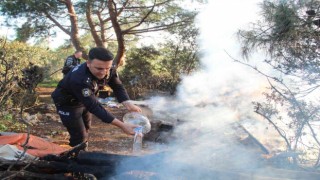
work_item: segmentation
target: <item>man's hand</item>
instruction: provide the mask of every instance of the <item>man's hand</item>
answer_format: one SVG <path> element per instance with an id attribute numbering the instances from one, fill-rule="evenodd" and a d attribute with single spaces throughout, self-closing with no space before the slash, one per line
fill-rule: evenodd
<path id="1" fill-rule="evenodd" d="M 111 123 L 112 124 L 122 129 L 126 134 L 133 135 L 135 134 L 134 129 L 139 126 L 137 125 L 126 123 L 124 123 L 118 119 L 115 118 Z"/>
<path id="2" fill-rule="evenodd" d="M 141 108 L 133 104 L 129 101 L 125 101 L 121 103 L 126 107 L 126 108 L 128 111 L 135 112 L 142 112 Z"/>

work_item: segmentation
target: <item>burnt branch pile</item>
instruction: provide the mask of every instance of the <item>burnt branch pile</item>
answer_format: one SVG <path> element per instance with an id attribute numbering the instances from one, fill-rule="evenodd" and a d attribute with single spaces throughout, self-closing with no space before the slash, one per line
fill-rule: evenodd
<path id="1" fill-rule="evenodd" d="M 37 160 L 26 161 L 6 160 L 2 159 L 0 165 L 0 179 L 67 179 L 93 179 L 111 176 L 114 174 L 116 166 L 122 159 L 129 158 L 129 156 L 116 155 L 108 154 L 104 155 L 104 160 L 96 161 L 97 158 L 91 158 L 95 156 L 99 158 L 98 154 L 91 152 L 86 152 L 81 150 L 85 148 L 85 144 L 82 144 L 58 156 L 54 155 L 49 155 L 44 157 Z M 86 158 L 90 155 L 91 159 Z"/>
<path id="2" fill-rule="evenodd" d="M 320 174 L 315 172 L 311 172 L 285 169 L 276 169 L 271 167 L 267 167 L 255 169 L 244 169 L 240 171 L 233 169 L 225 169 L 201 167 L 186 163 L 170 162 L 164 163 L 162 160 L 171 152 L 163 152 L 149 155 L 139 156 L 133 156 L 110 154 L 98 152 L 88 152 L 80 150 L 81 146 L 71 150 L 58 156 L 52 155 L 36 160 L 27 162 L 23 161 L 14 161 L 2 160 L 0 164 L 0 179 L 50 179 L 48 180 L 57 179 L 61 180 L 66 179 L 128 179 L 169 179 L 175 177 L 178 179 L 199 179 L 203 178 L 218 179 L 271 179 L 275 178 L 296 179 L 306 179 L 315 180 L 319 178 Z M 193 172 L 191 174 L 187 172 Z"/>

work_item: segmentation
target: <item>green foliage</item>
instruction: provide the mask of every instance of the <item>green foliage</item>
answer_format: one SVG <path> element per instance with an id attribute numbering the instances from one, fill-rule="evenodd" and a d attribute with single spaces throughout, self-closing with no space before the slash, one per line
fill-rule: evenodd
<path id="1" fill-rule="evenodd" d="M 0 83 L 1 81 L 0 88 L 1 90 L 0 107 L 2 111 L 21 104 L 21 101 L 16 99 L 19 98 L 28 97 L 32 97 L 36 98 L 35 93 L 35 88 L 44 78 L 50 74 L 50 62 L 55 58 L 55 54 L 49 50 L 44 48 L 38 47 L 32 47 L 27 45 L 27 44 L 15 41 L 11 42 L 0 39 L 1 45 L 0 54 L 1 54 L 0 58 L 1 62 L 0 66 L 1 72 Z M 36 102 L 29 99 L 24 102 Z"/>
<path id="2" fill-rule="evenodd" d="M 25 130 L 26 126 L 20 123 L 19 124 L 13 115 L 17 113 L 12 110 L 19 108 L 23 109 L 34 105 L 37 99 L 37 95 L 35 91 L 36 86 L 40 83 L 48 72 L 48 64 L 53 56 L 52 52 L 47 49 L 36 47 L 32 47 L 20 42 L 15 41 L 11 42 L 4 39 L 0 39 L 0 74 L 1 72 L 0 81 L 0 118 L 1 122 L 0 131 L 14 131 L 18 130 L 21 131 Z"/>
<path id="3" fill-rule="evenodd" d="M 1 121 L 0 128 L 0 132 L 8 131 L 9 132 L 15 132 L 17 131 L 22 132 L 26 130 L 26 125 L 20 123 L 15 120 L 12 114 L 0 114 L 0 123 Z"/>
<path id="4" fill-rule="evenodd" d="M 33 27 L 30 27 L 32 26 L 28 23 L 26 23 L 24 24 L 16 30 L 17 36 L 16 40 L 23 42 L 27 42 L 27 41 L 31 35 L 33 35 L 35 31 Z"/>
<path id="5" fill-rule="evenodd" d="M 66 56 L 60 57 L 64 54 L 60 51 L 61 52 L 54 52 L 49 49 L 45 47 L 37 46 L 31 46 L 19 41 L 14 41 L 10 42 L 6 42 L 5 45 L 6 57 L 7 61 L 10 60 L 10 63 L 15 63 L 15 70 L 13 73 L 19 78 L 22 78 L 22 74 L 21 70 L 25 68 L 31 63 L 39 67 L 44 68 L 45 68 L 43 78 L 47 79 L 49 78 L 50 80 L 51 73 L 55 71 L 57 67 L 61 66 L 62 68 L 63 61 Z M 57 63 L 59 63 L 59 66 L 57 66 Z"/>
<path id="6" fill-rule="evenodd" d="M 153 47 L 143 47 L 139 49 L 135 48 L 130 50 L 127 56 L 127 62 L 124 69 L 121 72 L 121 78 L 124 83 L 128 85 L 127 89 L 129 94 L 132 98 L 136 98 L 142 95 L 146 89 L 156 89 L 157 85 L 154 74 L 155 70 L 154 66 L 152 64 L 159 59 L 160 53 Z"/>
<path id="7" fill-rule="evenodd" d="M 35 90 L 37 86 L 44 78 L 50 74 L 50 64 L 56 55 L 48 49 L 34 46 L 29 46 L 24 43 L 16 41 L 11 42 L 0 38 L 0 74 L 1 72 L 0 81 L 0 118 L 1 122 L 0 131 L 21 131 L 25 130 L 26 126 L 18 122 L 12 115 L 18 113 L 13 109 L 18 108 L 23 109 L 34 105 L 37 100 L 37 94 Z"/>
<path id="8" fill-rule="evenodd" d="M 1 62 L 0 65 L 1 74 L 0 79 L 0 97 L 1 95 L 0 102 L 0 109 L 3 110 L 8 107 L 11 103 L 11 96 L 16 92 L 17 84 L 16 86 L 17 77 L 16 75 L 20 72 L 17 68 L 17 63 L 14 62 L 19 60 L 17 59 L 19 58 L 12 56 L 14 57 L 10 57 L 10 52 L 9 54 L 5 46 L 5 42 L 2 38 L 1 40 L 3 41 L 0 41 L 2 46 L 0 53 L 1 54 L 0 59 Z"/>
<path id="9" fill-rule="evenodd" d="M 319 1 L 277 1 L 265 0 L 261 7 L 263 18 L 261 21 L 254 23 L 251 30 L 239 30 L 239 36 L 243 49 L 243 54 L 246 58 L 257 49 L 264 50 L 268 56 L 264 63 L 271 67 L 273 72 L 280 74 L 280 76 L 261 71 L 259 68 L 253 67 L 258 72 L 267 77 L 270 84 L 270 90 L 264 93 L 265 97 L 265 101 L 261 102 L 254 102 L 255 108 L 255 112 L 259 114 L 273 126 L 286 144 L 286 150 L 300 155 L 293 158 L 292 164 L 301 165 L 306 165 L 316 167 L 320 167 L 319 159 L 320 141 L 318 124 L 320 115 L 320 103 L 314 99 L 319 99 L 319 95 L 320 79 L 320 54 L 319 50 L 320 44 L 319 40 L 320 26 L 316 22 L 320 21 Z M 309 14 L 307 10 L 311 10 L 315 13 Z M 308 155 L 313 154 L 313 156 Z"/>
<path id="10" fill-rule="evenodd" d="M 39 84 L 40 87 L 56 87 L 59 81 L 55 80 L 50 80 L 52 81 L 44 81 L 40 83 Z"/>
<path id="11" fill-rule="evenodd" d="M 195 70 L 199 64 L 199 60 L 197 54 L 197 48 L 191 49 L 189 45 L 184 47 L 180 44 L 175 44 L 172 42 L 170 42 L 161 47 L 157 50 L 152 46 L 148 47 L 136 48 L 130 50 L 127 59 L 127 63 L 124 68 L 121 72 L 121 78 L 126 85 L 127 85 L 127 89 L 130 95 L 130 97 L 135 98 L 143 96 L 147 92 L 151 90 L 156 91 L 156 90 L 168 92 L 172 94 L 175 93 L 177 85 L 178 85 L 181 79 L 181 75 L 185 74 L 189 74 Z"/>
<path id="12" fill-rule="evenodd" d="M 2 131 L 2 132 L 7 130 L 7 128 L 4 124 L 0 124 L 0 131 Z"/>
<path id="13" fill-rule="evenodd" d="M 134 48 L 130 49 L 127 55 L 127 63 L 121 73 L 124 83 L 128 85 L 127 88 L 129 91 L 131 97 L 134 98 L 141 96 L 149 90 L 155 90 L 168 92 L 174 94 L 181 79 L 181 75 L 187 75 L 193 72 L 199 66 L 199 56 L 198 58 L 199 47 L 197 43 L 198 30 L 194 25 L 192 21 L 190 21 L 187 28 L 182 27 L 170 28 L 171 38 L 166 43 L 158 44 L 156 48 L 152 46 L 139 48 Z M 192 13 L 188 16 L 193 17 Z"/>
<path id="14" fill-rule="evenodd" d="M 318 38 L 319 26 L 313 24 L 313 20 L 317 20 L 316 16 L 312 17 L 308 16 L 305 11 L 314 7 L 319 7 L 319 2 L 314 0 L 313 4 L 299 3 L 295 3 L 292 1 L 263 1 L 262 9 L 264 21 L 254 24 L 253 30 L 245 31 L 239 31 L 239 36 L 243 45 L 242 48 L 244 57 L 248 57 L 251 52 L 257 48 L 265 49 L 267 53 L 271 56 L 271 60 L 266 60 L 266 62 L 279 71 L 289 75 L 297 76 L 302 79 L 311 83 L 319 80 L 320 71 L 319 67 L 320 61 L 320 55 L 318 51 L 319 43 Z"/>
<path id="15" fill-rule="evenodd" d="M 175 91 L 176 87 L 180 81 L 181 74 L 188 75 L 198 68 L 199 64 L 199 47 L 196 40 L 199 34 L 198 29 L 191 22 L 188 28 L 174 28 L 170 31 L 173 35 L 173 38 L 164 44 L 163 45 L 162 51 L 164 59 L 161 62 L 161 67 L 168 73 L 171 78 L 171 84 L 172 84 L 170 92 L 172 93 Z"/>
<path id="16" fill-rule="evenodd" d="M 5 132 L 3 131 L 12 132 L 24 132 L 26 129 L 26 125 L 18 122 L 15 119 L 12 114 L 0 114 L 0 123 L 1 121 L 0 128 L 0 132 Z"/>
<path id="17" fill-rule="evenodd" d="M 10 114 L 6 114 L 2 116 L 2 122 L 0 126 L 0 131 L 5 131 L 9 128 L 7 126 L 8 122 L 12 121 L 13 119 L 12 120 L 12 115 Z M 1 115 L 0 117 L 1 119 Z"/>
<path id="18" fill-rule="evenodd" d="M 56 13 L 56 14 L 60 13 L 64 13 L 62 8 L 64 7 L 62 3 L 58 3 L 54 0 L 33 1 L 17 0 L 2 0 L 0 3 L 0 9 L 1 13 L 12 20 L 7 22 L 9 26 L 15 26 L 19 23 L 24 22 L 22 26 L 18 28 L 18 40 L 24 41 L 32 37 L 53 35 L 49 30 L 55 25 L 47 17 L 48 14 Z"/>
<path id="19" fill-rule="evenodd" d="M 295 25 L 298 23 L 295 10 L 292 6 L 291 8 L 290 2 L 286 1 L 283 1 L 278 4 L 273 3 L 268 1 L 264 1 L 262 7 L 263 11 L 264 10 L 263 14 L 267 22 L 272 22 L 272 24 L 269 24 L 273 26 L 271 30 L 271 34 L 275 37 L 279 38 L 283 38 L 283 36 L 289 36 L 286 38 L 290 38 L 291 31 L 290 33 L 290 31 L 294 29 Z"/>
<path id="20" fill-rule="evenodd" d="M 61 30 L 72 38 L 74 38 L 79 35 L 72 34 L 70 27 L 77 30 L 81 28 L 87 35 L 91 35 L 98 30 L 99 38 L 106 45 L 115 40 L 114 34 L 111 30 L 112 25 L 108 10 L 108 5 L 109 1 L 92 1 L 84 0 L 72 1 L 72 7 L 75 11 L 77 18 L 77 22 L 67 21 L 66 19 L 68 8 L 65 2 L 53 0 L 32 1 L 18 0 L 2 0 L 0 3 L 0 12 L 7 18 L 7 22 L 9 26 L 17 27 L 17 40 L 26 42 L 29 38 L 49 37 L 54 37 L 56 32 L 55 27 Z M 162 31 L 177 26 L 184 26 L 195 17 L 185 16 L 186 12 L 190 14 L 195 14 L 189 12 L 179 4 L 181 0 L 170 1 L 162 0 L 155 1 L 151 0 L 135 1 L 130 2 L 116 1 L 111 2 L 118 8 L 119 14 L 115 20 L 119 23 L 123 34 L 126 34 L 125 38 L 128 42 L 139 37 L 134 35 L 152 31 Z M 95 29 L 88 26 L 88 19 L 85 15 L 90 6 L 91 20 L 94 24 Z M 91 43 L 93 38 L 96 42 L 97 39 L 91 37 Z"/>

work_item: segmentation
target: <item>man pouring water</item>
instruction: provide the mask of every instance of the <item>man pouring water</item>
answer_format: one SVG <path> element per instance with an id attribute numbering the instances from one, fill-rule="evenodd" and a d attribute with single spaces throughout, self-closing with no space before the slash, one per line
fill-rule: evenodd
<path id="1" fill-rule="evenodd" d="M 133 135 L 135 133 L 133 129 L 138 126 L 130 123 L 124 123 L 118 119 L 104 108 L 100 102 L 96 98 L 99 88 L 100 87 L 107 84 L 111 87 L 119 103 L 122 103 L 130 112 L 141 112 L 141 108 L 129 102 L 129 97 L 116 72 L 116 70 L 113 66 L 113 54 L 105 48 L 98 47 L 96 48 L 92 48 L 89 52 L 89 59 L 84 63 L 77 66 L 59 82 L 55 90 L 51 95 L 55 104 L 58 113 L 64 126 L 66 127 L 70 135 L 69 144 L 72 147 L 87 141 L 88 139 L 88 132 L 90 128 L 92 113 L 104 122 L 112 124 L 122 129 L 125 133 Z"/>

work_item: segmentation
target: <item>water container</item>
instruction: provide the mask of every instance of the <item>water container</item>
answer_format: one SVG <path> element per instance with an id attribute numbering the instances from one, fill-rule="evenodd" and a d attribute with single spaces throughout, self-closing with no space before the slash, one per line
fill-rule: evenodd
<path id="1" fill-rule="evenodd" d="M 123 118 L 123 121 L 126 123 L 134 124 L 142 127 L 142 133 L 144 134 L 148 133 L 151 129 L 151 125 L 149 119 L 145 116 L 140 113 L 136 112 L 128 112 L 130 113 L 126 113 Z"/>
<path id="2" fill-rule="evenodd" d="M 134 129 L 135 133 L 134 139 L 133 140 L 132 153 L 136 155 L 140 155 L 142 151 L 143 147 L 142 149 L 143 134 L 142 132 L 143 128 L 144 127 L 140 126 Z"/>

